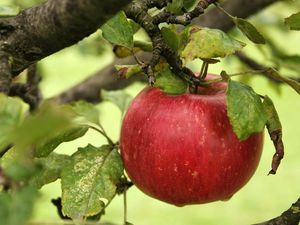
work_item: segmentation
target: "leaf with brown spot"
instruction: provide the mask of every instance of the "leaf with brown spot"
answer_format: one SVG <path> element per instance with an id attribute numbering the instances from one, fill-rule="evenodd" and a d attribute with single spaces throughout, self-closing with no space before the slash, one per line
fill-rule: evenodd
<path id="1" fill-rule="evenodd" d="M 265 95 L 263 104 L 266 114 L 267 118 L 267 122 L 266 124 L 271 140 L 272 140 L 275 147 L 276 151 L 273 157 L 272 164 L 272 168 L 269 174 L 276 174 L 277 170 L 284 155 L 284 146 L 282 140 L 282 127 L 275 107 L 271 99 L 267 96 L 266 97 Z"/>

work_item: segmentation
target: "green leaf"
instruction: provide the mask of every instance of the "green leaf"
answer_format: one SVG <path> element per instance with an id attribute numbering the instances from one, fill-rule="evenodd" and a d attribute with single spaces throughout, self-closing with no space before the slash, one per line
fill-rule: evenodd
<path id="1" fill-rule="evenodd" d="M 254 26 L 249 22 L 246 20 L 239 18 L 233 17 L 233 20 L 236 25 L 248 39 L 257 44 L 264 44 L 266 43 L 265 39 L 259 31 L 258 33 L 258 31 L 255 26 Z"/>
<path id="2" fill-rule="evenodd" d="M 9 143 L 10 145 L 9 140 L 8 138 L 20 124 L 23 121 L 24 117 L 25 109 L 24 111 L 24 106 L 21 100 L 17 98 L 14 98 L 8 97 L 2 94 L 0 94 L 0 153 Z"/>
<path id="3" fill-rule="evenodd" d="M 184 0 L 184 3 L 183 4 L 185 9 L 188 10 L 189 10 L 195 6 L 197 2 L 197 0 Z"/>
<path id="4" fill-rule="evenodd" d="M 134 34 L 131 23 L 128 20 L 124 12 L 122 11 L 115 16 L 100 28 L 103 32 L 103 37 L 110 42 L 114 44 L 122 46 L 130 49 L 134 47 L 133 36 Z"/>
<path id="5" fill-rule="evenodd" d="M 8 150 L 1 159 L 1 166 L 5 172 L 6 175 L 11 179 L 15 181 L 23 181 L 27 182 L 37 171 L 38 168 L 35 165 L 31 156 L 27 155 L 24 156 L 16 147 L 17 146 L 14 146 Z"/>
<path id="6" fill-rule="evenodd" d="M 128 20 L 132 28 L 133 33 L 135 34 L 141 27 L 139 24 L 134 21 L 130 19 Z"/>
<path id="7" fill-rule="evenodd" d="M 74 125 L 73 121 L 74 113 L 66 108 L 60 106 L 52 103 L 47 102 L 40 107 L 38 112 L 27 117 L 24 121 L 12 135 L 11 133 L 11 137 L 16 147 L 20 148 L 20 151 L 24 151 L 29 148 L 44 142 L 56 136 L 60 132 L 64 131 Z"/>
<path id="8" fill-rule="evenodd" d="M 241 18 L 234 17 L 223 8 L 221 6 L 217 5 L 217 7 L 229 17 L 241 31 L 249 40 L 257 44 L 265 44 L 265 39 L 258 31 L 255 26 L 254 26 L 249 22 L 248 21 Z"/>
<path id="9" fill-rule="evenodd" d="M 80 101 L 73 103 L 71 106 L 77 115 L 82 117 L 87 121 L 95 124 L 99 124 L 99 116 L 100 112 L 99 111 L 94 104 L 89 103 L 85 101 Z"/>
<path id="10" fill-rule="evenodd" d="M 159 88 L 163 90 L 166 93 L 172 95 L 178 95 L 182 94 L 186 92 L 188 86 L 186 82 L 177 76 L 176 76 L 168 67 L 163 70 L 159 71 L 156 76 L 156 81 L 154 85 L 154 86 Z"/>
<path id="11" fill-rule="evenodd" d="M 88 131 L 89 127 L 84 125 L 80 126 L 72 127 L 64 131 L 62 131 L 58 133 L 53 137 L 37 144 L 35 150 L 35 156 L 38 157 L 45 157 L 47 156 L 53 151 L 62 143 L 71 141 L 83 136 Z"/>
<path id="12" fill-rule="evenodd" d="M 207 59 L 219 57 L 224 57 L 231 54 L 236 53 L 234 52 L 239 51 L 246 45 L 243 43 L 235 40 L 229 37 L 227 34 L 220 30 L 214 29 L 205 28 L 201 28 L 193 26 L 188 28 L 182 34 L 182 38 L 181 45 L 183 45 L 183 49 L 180 54 L 183 59 L 187 62 L 192 61 L 197 58 L 203 59 Z"/>
<path id="13" fill-rule="evenodd" d="M 125 78 L 127 79 L 137 74 L 142 73 L 143 73 L 143 69 L 142 68 L 139 64 L 134 64 L 136 65 L 115 65 L 115 67 L 118 73 L 118 76 L 121 78 Z"/>
<path id="14" fill-rule="evenodd" d="M 283 129 L 282 128 L 282 127 L 278 114 L 274 105 L 271 99 L 267 96 L 264 97 L 263 105 L 266 113 L 267 119 L 267 127 L 269 132 L 271 133 L 275 131 Z"/>
<path id="15" fill-rule="evenodd" d="M 126 111 L 130 104 L 132 100 L 132 96 L 131 96 L 124 91 L 122 90 L 111 91 L 101 90 L 101 95 L 103 100 L 109 101 L 117 106 L 120 110 L 122 114 Z"/>
<path id="16" fill-rule="evenodd" d="M 71 160 L 70 156 L 61 154 L 53 153 L 52 152 L 49 156 L 42 158 L 37 158 L 33 161 L 41 166 L 38 172 L 31 178 L 30 183 L 31 185 L 35 187 L 40 188 L 44 185 L 55 181 L 61 177 L 61 172 L 64 167 L 68 164 L 69 164 Z"/>
<path id="17" fill-rule="evenodd" d="M 149 52 L 153 51 L 153 47 L 152 42 L 141 40 L 134 40 L 134 45 L 135 49 L 140 49 L 144 51 Z"/>
<path id="18" fill-rule="evenodd" d="M 32 187 L 28 186 L 17 190 L 13 190 L 12 192 L 0 192 L 0 225 L 25 225 L 28 220 L 29 220 L 32 213 L 35 199 L 36 199 L 37 193 L 36 189 Z"/>
<path id="19" fill-rule="evenodd" d="M 19 7 L 14 6 L 10 6 L 0 5 L 0 18 L 3 17 L 9 17 L 16 16 L 20 11 Z"/>
<path id="20" fill-rule="evenodd" d="M 287 18 L 285 18 L 285 24 L 292 30 L 300 30 L 300 12 L 296 13 Z"/>
<path id="21" fill-rule="evenodd" d="M 164 26 L 161 30 L 162 35 L 165 41 L 170 48 L 175 52 L 177 52 L 179 48 L 179 40 L 178 36 L 172 29 L 165 27 Z"/>
<path id="22" fill-rule="evenodd" d="M 171 0 L 173 1 L 169 3 L 166 8 L 167 11 L 172 13 L 176 15 L 182 14 L 182 9 L 184 5 L 184 0 Z"/>
<path id="23" fill-rule="evenodd" d="M 46 102 L 38 109 L 40 110 L 36 112 L 27 117 L 24 121 L 14 132 L 10 134 L 9 140 L 13 143 L 14 147 L 8 151 L 6 155 L 13 155 L 9 160 L 5 160 L 0 163 L 5 164 L 5 171 L 7 175 L 16 180 L 26 180 L 34 174 L 37 168 L 33 161 L 34 150 L 35 146 L 39 146 L 39 145 L 48 141 L 55 137 L 56 135 L 73 127 L 74 123 L 73 121 L 74 113 L 65 107 Z"/>
<path id="24" fill-rule="evenodd" d="M 71 163 L 65 167 L 62 172 L 62 202 L 64 214 L 75 220 L 81 220 L 88 216 L 96 215 L 104 209 L 106 204 L 110 202 L 116 194 L 117 185 L 123 174 L 123 165 L 119 154 L 116 149 L 111 149 L 111 146 L 104 146 L 97 148 L 89 144 L 86 148 L 81 148 L 71 156 Z"/>
<path id="25" fill-rule="evenodd" d="M 265 126 L 267 118 L 265 113 L 264 108 L 259 96 L 256 94 L 252 88 L 246 85 L 239 82 L 230 80 L 228 83 L 227 98 L 227 104 L 228 110 L 227 112 L 229 119 L 234 131 L 239 139 L 242 140 L 247 139 L 251 134 L 261 132 Z"/>

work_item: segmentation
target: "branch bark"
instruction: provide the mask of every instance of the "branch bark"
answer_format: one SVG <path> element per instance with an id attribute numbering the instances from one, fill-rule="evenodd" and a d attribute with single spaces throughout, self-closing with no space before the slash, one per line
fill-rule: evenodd
<path id="1" fill-rule="evenodd" d="M 80 99 L 95 102 L 100 100 L 99 93 L 102 88 L 111 90 L 115 88 L 122 88 L 132 83 L 124 80 L 118 80 L 113 66 L 118 63 L 118 59 L 117 59 L 104 69 L 99 71 L 79 84 L 68 90 L 56 97 L 56 99 L 62 102 L 68 102 L 75 101 Z M 266 7 L 280 0 L 247 0 L 243 1 L 237 0 L 231 0 L 226 2 L 223 6 L 226 10 L 232 14 L 242 18 L 248 17 L 252 15 Z M 226 31 L 230 30 L 234 25 L 230 19 L 222 12 L 218 9 L 214 8 L 198 18 L 194 19 L 193 23 L 201 26 L 205 26 L 213 28 L 217 28 Z M 129 58 L 124 60 L 124 64 L 130 64 L 134 59 Z M 110 80 L 110 82 L 106 81 Z"/>
<path id="2" fill-rule="evenodd" d="M 84 100 L 95 103 L 100 101 L 100 89 L 113 90 L 120 89 L 127 86 L 136 81 L 146 82 L 146 78 L 143 76 L 134 76 L 129 79 L 119 79 L 116 73 L 114 66 L 118 64 L 122 65 L 133 64 L 135 63 L 135 59 L 132 57 L 128 57 L 123 59 L 117 59 L 101 71 L 96 73 L 87 79 L 83 82 L 70 89 L 70 90 L 63 93 L 58 96 L 54 97 L 55 100 L 64 103 L 70 102 L 78 100 Z M 138 58 L 143 61 L 150 61 L 152 54 L 148 53 L 137 54 Z"/>
<path id="3" fill-rule="evenodd" d="M 30 65 L 45 57 L 50 55 L 66 47 L 71 46 L 94 32 L 111 17 L 124 7 L 130 0 L 77 0 L 49 0 L 45 3 L 22 11 L 18 16 L 11 18 L 0 19 L 0 44 L 1 50 L 9 54 L 13 58 L 11 69 L 13 75 L 17 75 Z"/>
<path id="4" fill-rule="evenodd" d="M 289 209 L 284 212 L 279 216 L 275 218 L 268 221 L 257 224 L 254 225 L 298 225 L 300 221 L 300 197 Z"/>

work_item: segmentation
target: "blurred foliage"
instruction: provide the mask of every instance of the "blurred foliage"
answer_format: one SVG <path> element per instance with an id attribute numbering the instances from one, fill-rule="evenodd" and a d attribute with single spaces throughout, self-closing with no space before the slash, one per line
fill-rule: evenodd
<path id="1" fill-rule="evenodd" d="M 5 5 L 5 4 L 17 6 L 21 8 L 22 9 L 34 6 L 35 5 L 48 1 L 46 0 L 2 0 L 1 4 Z"/>

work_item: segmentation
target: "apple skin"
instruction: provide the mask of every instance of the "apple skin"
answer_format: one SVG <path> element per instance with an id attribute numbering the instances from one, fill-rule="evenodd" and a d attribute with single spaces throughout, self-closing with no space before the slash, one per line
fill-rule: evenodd
<path id="1" fill-rule="evenodd" d="M 147 87 L 134 99 L 125 116 L 122 125 L 120 143 L 121 155 L 126 172 L 134 184 L 145 193 L 159 200 L 179 206 L 190 204 L 199 204 L 228 199 L 247 183 L 254 173 L 259 163 L 263 144 L 263 133 L 252 134 L 248 139 L 240 141 L 233 131 L 227 116 L 226 95 L 226 83 L 220 82 L 206 87 L 201 87 L 198 94 L 186 94 L 174 96 L 167 95 L 157 88 Z"/>

